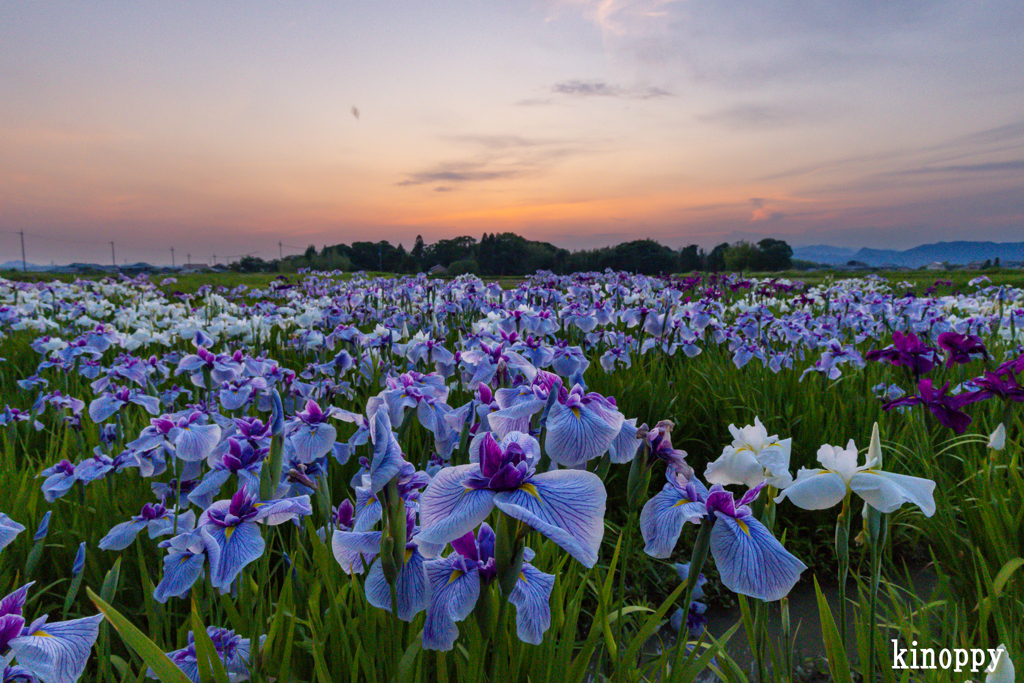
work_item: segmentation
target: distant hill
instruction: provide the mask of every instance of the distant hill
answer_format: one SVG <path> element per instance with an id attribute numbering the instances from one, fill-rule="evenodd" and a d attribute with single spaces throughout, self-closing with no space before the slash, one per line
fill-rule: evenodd
<path id="1" fill-rule="evenodd" d="M 6 270 L 12 269 L 21 271 L 23 268 L 23 262 L 19 260 L 15 261 L 8 261 L 0 264 L 0 270 Z M 33 271 L 37 272 L 50 270 L 53 266 L 43 265 L 39 265 L 31 263 L 26 264 L 28 271 Z"/>
<path id="2" fill-rule="evenodd" d="M 831 265 L 841 264 L 854 260 L 873 267 L 894 266 L 917 268 L 936 262 L 946 262 L 950 264 L 965 265 L 972 262 L 999 259 L 1004 263 L 1024 261 L 1024 242 L 1010 243 L 956 241 L 921 245 L 907 250 L 896 250 L 865 248 L 855 251 L 851 249 L 826 245 L 807 246 L 794 248 L 793 258 Z"/>
<path id="3" fill-rule="evenodd" d="M 972 262 L 999 258 L 1003 263 L 1024 260 L 1024 242 L 1010 243 L 955 241 L 922 245 L 903 251 L 872 249 L 862 248 L 852 257 L 871 266 L 893 265 L 914 268 L 925 266 L 933 262 L 947 262 L 951 264 L 965 265 Z"/>
<path id="4" fill-rule="evenodd" d="M 794 247 L 792 258 L 795 259 L 809 261 L 816 263 L 833 265 L 845 263 L 853 258 L 856 251 L 853 249 L 828 245 L 814 245 L 806 246 Z"/>

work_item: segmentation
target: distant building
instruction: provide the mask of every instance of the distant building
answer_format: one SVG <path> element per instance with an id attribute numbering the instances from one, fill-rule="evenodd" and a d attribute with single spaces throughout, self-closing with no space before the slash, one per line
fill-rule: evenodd
<path id="1" fill-rule="evenodd" d="M 948 263 L 935 261 L 928 264 L 925 269 L 929 271 L 944 271 L 949 269 Z"/>
<path id="2" fill-rule="evenodd" d="M 447 268 L 441 264 L 437 264 L 429 269 L 428 272 L 429 275 L 443 275 L 447 274 Z"/>
<path id="3" fill-rule="evenodd" d="M 210 267 L 204 263 L 187 263 L 181 266 L 180 271 L 184 274 L 202 272 L 210 270 Z"/>

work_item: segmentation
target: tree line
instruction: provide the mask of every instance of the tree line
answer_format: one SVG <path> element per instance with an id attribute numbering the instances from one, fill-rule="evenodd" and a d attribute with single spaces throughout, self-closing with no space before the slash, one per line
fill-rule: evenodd
<path id="1" fill-rule="evenodd" d="M 564 273 L 610 269 L 651 275 L 698 271 L 778 271 L 793 268 L 792 249 L 785 241 L 770 238 L 754 243 L 744 241 L 718 244 L 709 253 L 695 244 L 676 250 L 650 239 L 636 240 L 596 249 L 571 251 L 545 242 L 530 240 L 513 233 L 486 233 L 478 240 L 468 235 L 427 243 L 418 235 L 411 250 L 384 240 L 374 242 L 364 241 L 326 246 L 318 250 L 311 244 L 302 255 L 288 257 L 279 262 L 266 262 L 250 256 L 234 265 L 240 270 L 295 270 L 299 268 L 400 273 L 428 272 L 436 266 L 442 266 L 449 275 L 469 273 L 485 276 L 523 276 L 542 270 Z"/>

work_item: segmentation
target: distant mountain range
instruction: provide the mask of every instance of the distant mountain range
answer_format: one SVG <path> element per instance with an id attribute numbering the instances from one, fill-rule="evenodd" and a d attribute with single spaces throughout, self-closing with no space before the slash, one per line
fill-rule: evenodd
<path id="1" fill-rule="evenodd" d="M 966 265 L 972 262 L 1000 259 L 1005 264 L 1024 261 L 1024 242 L 1006 243 L 963 241 L 955 241 L 921 245 L 904 251 L 894 250 L 863 248 L 859 250 L 823 245 L 794 247 L 793 258 L 824 264 L 834 265 L 843 264 L 853 260 L 875 267 L 894 266 L 917 268 L 935 262 L 944 262 L 954 265 Z"/>
<path id="2" fill-rule="evenodd" d="M 8 270 L 12 269 L 21 271 L 23 268 L 23 262 L 19 260 L 17 261 L 8 261 L 0 264 L 0 270 Z M 38 265 L 31 263 L 26 264 L 28 271 L 46 271 L 51 270 L 53 266 Z"/>

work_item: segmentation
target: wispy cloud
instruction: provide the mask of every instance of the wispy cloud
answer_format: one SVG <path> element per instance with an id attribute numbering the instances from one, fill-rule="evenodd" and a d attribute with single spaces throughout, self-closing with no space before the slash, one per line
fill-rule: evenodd
<path id="1" fill-rule="evenodd" d="M 425 170 L 412 173 L 396 184 L 400 186 L 412 186 L 439 183 L 434 191 L 441 192 L 452 191 L 454 185 L 504 180 L 527 176 L 534 176 L 545 172 L 558 161 L 573 156 L 592 153 L 601 148 L 602 142 L 547 138 L 536 138 L 510 134 L 462 134 L 441 137 L 446 141 L 467 147 L 475 151 L 469 159 L 441 162 Z"/>
<path id="2" fill-rule="evenodd" d="M 957 174 L 970 173 L 1017 172 L 1024 171 L 1024 160 L 1011 160 L 1013 161 L 936 166 L 929 166 L 904 170 L 899 173 L 908 175 L 929 174 L 955 173 Z"/>
<path id="3" fill-rule="evenodd" d="M 487 163 L 461 162 L 449 162 L 440 164 L 431 169 L 411 174 L 408 178 L 397 183 L 398 186 L 410 186 L 435 183 L 440 182 L 459 183 L 487 181 L 511 178 L 520 174 L 519 169 L 500 169 L 488 168 Z"/>
<path id="4" fill-rule="evenodd" d="M 613 85 L 597 80 L 573 80 L 557 83 L 551 87 L 551 92 L 556 94 L 583 97 L 608 97 L 646 100 L 656 98 L 669 97 L 673 94 L 664 89 L 655 87 L 639 87 L 629 88 Z"/>
<path id="5" fill-rule="evenodd" d="M 807 103 L 798 103 L 778 105 L 768 104 L 742 103 L 698 116 L 700 122 L 716 124 L 732 129 L 772 129 L 812 123 L 820 123 L 833 117 L 822 105 Z"/>

